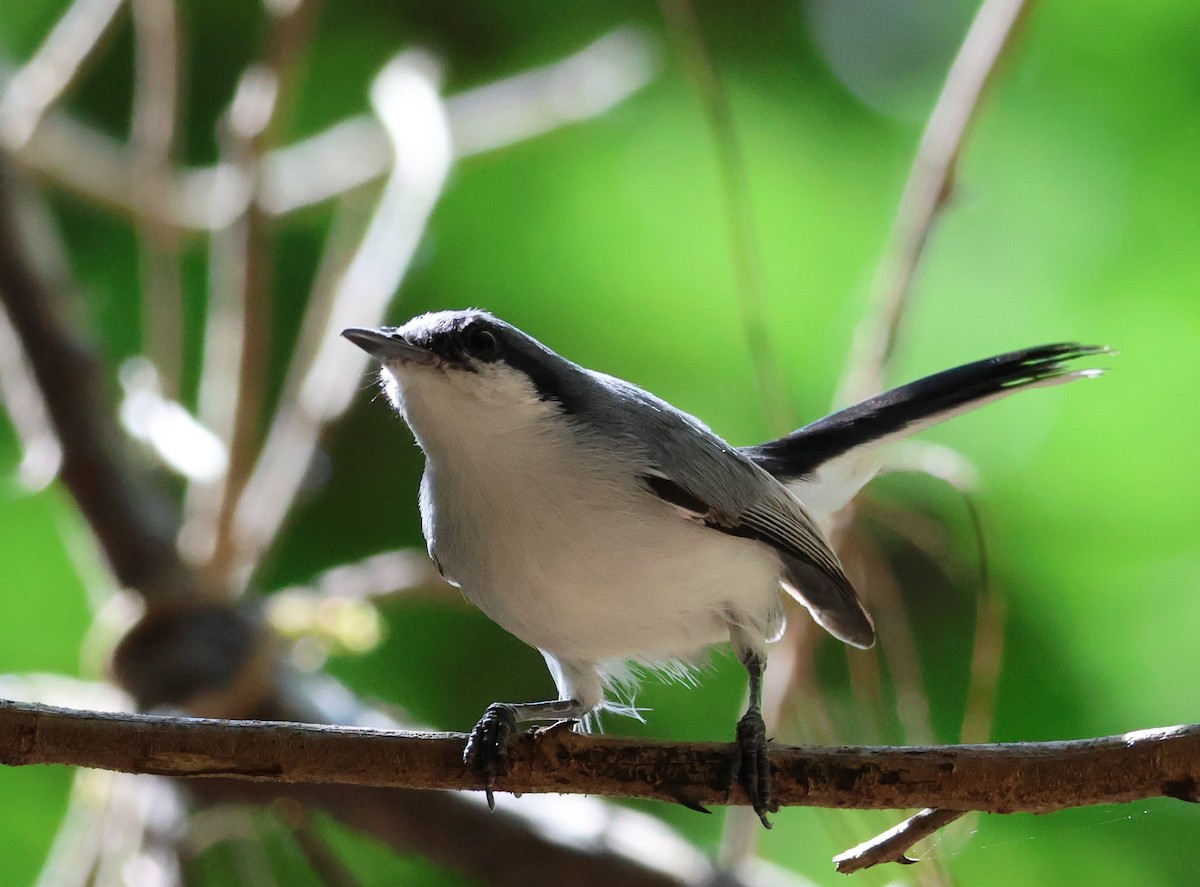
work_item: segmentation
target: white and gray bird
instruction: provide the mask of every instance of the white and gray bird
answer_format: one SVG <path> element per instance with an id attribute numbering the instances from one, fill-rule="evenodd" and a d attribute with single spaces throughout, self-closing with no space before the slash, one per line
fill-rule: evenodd
<path id="1" fill-rule="evenodd" d="M 503 769 L 506 741 L 520 723 L 584 718 L 603 705 L 613 684 L 629 678 L 631 664 L 659 667 L 695 661 L 709 647 L 728 641 L 750 675 L 750 706 L 738 725 L 733 772 L 764 822 L 771 803 L 766 733 L 759 707 L 768 646 L 785 626 L 781 589 L 805 606 L 818 623 L 837 638 L 860 649 L 872 646 L 876 632 L 821 527 L 879 470 L 879 446 L 1024 388 L 1046 386 L 1098 374 L 1099 369 L 1070 370 L 1068 362 L 1106 349 L 1070 343 L 1030 348 L 958 367 L 883 393 L 768 443 L 736 449 L 700 421 L 629 382 L 581 367 L 489 313 L 473 310 L 426 313 L 397 328 L 349 329 L 342 334 L 380 362 L 383 388 L 414 434 L 427 460 L 418 499 L 429 552 L 442 574 L 497 624 L 543 653 L 559 692 L 556 701 L 492 704 L 471 734 L 464 760 L 479 771 L 491 802 L 493 774 Z"/>

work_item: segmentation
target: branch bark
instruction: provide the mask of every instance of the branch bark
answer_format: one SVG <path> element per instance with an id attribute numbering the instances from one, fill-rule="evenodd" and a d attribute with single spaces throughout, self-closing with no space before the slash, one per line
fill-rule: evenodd
<path id="1" fill-rule="evenodd" d="M 911 864 L 919 861 L 906 855 L 908 850 L 919 841 L 964 816 L 967 812 L 933 808 L 926 808 L 887 831 L 835 857 L 833 861 L 839 874 L 849 874 L 885 862 Z"/>
<path id="2" fill-rule="evenodd" d="M 1067 741 L 953 746 L 836 748 L 780 746 L 771 749 L 775 799 L 782 805 L 868 809 L 941 808 L 960 811 L 1045 813 L 1072 807 L 1126 802 L 1160 796 L 1200 802 L 1200 724 L 1151 729 L 1107 737 Z M 0 764 L 65 764 L 176 777 L 210 777 L 284 783 L 329 783 L 412 789 L 476 789 L 480 782 L 462 765 L 463 734 L 387 731 L 282 722 L 217 720 L 83 711 L 0 700 Z M 511 792 L 585 794 L 703 804 L 746 803 L 740 788 L 726 790 L 730 743 L 668 743 L 545 730 L 520 736 L 510 747 L 508 775 L 496 779 L 496 790 Z"/>

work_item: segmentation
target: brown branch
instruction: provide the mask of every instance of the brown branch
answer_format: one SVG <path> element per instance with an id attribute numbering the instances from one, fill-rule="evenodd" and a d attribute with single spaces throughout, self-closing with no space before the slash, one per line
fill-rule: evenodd
<path id="1" fill-rule="evenodd" d="M 908 857 L 906 853 L 913 845 L 963 816 L 967 812 L 932 808 L 926 808 L 893 828 L 835 857 L 834 862 L 838 873 L 849 874 L 876 865 L 888 862 L 909 864 L 919 861 Z"/>
<path id="2" fill-rule="evenodd" d="M 257 202 L 246 201 L 227 227 L 213 234 L 210 252 L 209 313 L 201 378 L 199 409 L 201 421 L 216 432 L 228 447 L 228 467 L 221 481 L 189 490 L 189 506 L 197 502 L 188 551 L 189 557 L 205 562 L 206 572 L 215 583 L 233 585 L 230 564 L 234 549 L 230 535 L 234 512 L 261 445 L 261 419 L 266 397 L 272 334 L 272 256 L 275 234 L 272 221 Z M 292 96 L 314 27 L 317 3 L 313 0 L 299 0 L 271 16 L 261 58 L 243 71 L 216 133 L 223 167 L 255 188 L 261 175 L 263 157 L 278 135 L 282 110 Z"/>
<path id="3" fill-rule="evenodd" d="M 944 808 L 961 811 L 1045 813 L 1073 807 L 1126 802 L 1160 796 L 1200 802 L 1200 724 L 1144 730 L 1115 736 L 1070 741 L 922 747 L 778 747 L 771 749 L 775 799 L 782 805 L 864 809 Z M 414 789 L 477 789 L 480 780 L 462 766 L 463 734 L 387 731 L 282 722 L 221 720 L 92 712 L 0 700 L 0 764 L 65 764 L 178 777 L 214 777 L 265 782 L 324 783 Z M 725 789 L 730 743 L 669 743 L 545 730 L 520 736 L 509 748 L 509 775 L 496 778 L 496 790 L 523 793 L 583 794 L 717 805 L 746 803 L 741 789 Z"/>
<path id="4" fill-rule="evenodd" d="M 895 344 L 919 262 L 935 222 L 952 193 L 954 172 L 962 149 L 963 140 L 1000 57 L 1010 40 L 1026 6 L 1026 0 L 984 0 L 950 69 L 935 106 L 926 125 L 870 289 L 868 312 L 860 324 L 836 400 L 838 404 L 853 403 L 882 390 L 882 372 Z"/>
<path id="5" fill-rule="evenodd" d="M 124 585 L 145 590 L 160 586 L 163 576 L 179 574 L 180 566 L 173 544 L 175 510 L 143 474 L 131 467 L 124 438 L 102 385 L 105 374 L 97 358 L 68 332 L 68 326 L 60 316 L 65 308 L 32 261 L 12 197 L 8 170 L 0 167 L 0 297 L 14 331 L 20 339 L 63 452 L 61 476 L 96 535 L 116 577 Z"/>

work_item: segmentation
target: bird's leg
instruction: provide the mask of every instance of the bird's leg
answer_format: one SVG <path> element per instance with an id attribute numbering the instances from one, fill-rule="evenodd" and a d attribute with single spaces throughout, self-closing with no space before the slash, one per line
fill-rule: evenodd
<path id="1" fill-rule="evenodd" d="M 746 792 L 756 813 L 766 828 L 772 827 L 766 813 L 772 811 L 770 771 L 765 725 L 761 711 L 762 686 L 765 661 L 759 654 L 748 651 L 740 656 L 749 676 L 749 707 L 737 725 L 735 754 L 731 779 L 739 782 Z"/>
<path id="2" fill-rule="evenodd" d="M 572 699 L 525 703 L 492 703 L 468 736 L 463 756 L 464 764 L 479 773 L 483 780 L 489 808 L 494 809 L 493 785 L 495 775 L 507 773 L 507 751 L 509 739 L 521 723 L 578 719 L 589 712 L 580 702 Z"/>

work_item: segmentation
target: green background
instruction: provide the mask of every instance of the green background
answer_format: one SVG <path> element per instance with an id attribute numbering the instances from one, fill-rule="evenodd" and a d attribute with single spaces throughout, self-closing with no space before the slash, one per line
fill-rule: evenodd
<path id="1" fill-rule="evenodd" d="M 967 146 L 953 201 L 930 243 L 889 381 L 898 382 L 1007 349 L 1069 338 L 1118 348 L 1102 380 L 1019 396 L 926 434 L 963 452 L 978 468 L 992 580 L 1006 591 L 1007 628 L 993 739 L 1064 739 L 1200 720 L 1194 676 L 1200 645 L 1197 586 L 1200 575 L 1200 430 L 1195 391 L 1200 369 L 1200 6 L 1166 1 L 1150 4 L 1061 2 L 1037 5 L 1003 64 Z M 328 3 L 324 7 L 284 136 L 291 141 L 366 108 L 369 79 L 397 49 L 420 43 L 444 59 L 449 93 L 564 56 L 618 23 L 639 22 L 662 52 L 663 70 L 649 86 L 604 116 L 458 165 L 389 317 L 396 322 L 430 308 L 484 306 L 579 362 L 635 381 L 703 419 L 736 445 L 771 437 L 740 323 L 715 146 L 695 90 L 675 62 L 655 5 L 628 3 Z M 878 26 L 905 4 L 835 6 L 830 3 L 699 4 L 698 12 L 729 96 L 746 159 L 770 325 L 796 415 L 807 421 L 827 411 L 928 108 L 972 7 L 938 3 L 910 28 Z M 933 849 L 957 884 L 1192 883 L 1200 864 L 1200 812 L 1162 800 L 1043 816 L 983 817 Z M 403 426 L 365 389 L 347 418 L 327 436 L 327 482 L 301 503 L 260 580 L 266 590 L 311 579 L 317 571 L 402 544 L 421 545 L 415 500 L 420 458 Z M 363 695 L 403 705 L 417 718 L 444 729 L 467 729 L 490 700 L 536 698 L 551 690 L 539 657 L 462 605 L 389 603 L 387 639 L 367 656 L 336 659 L 331 668 Z M 9 426 L 0 423 L 0 590 L 0 672 L 81 672 L 80 645 L 91 617 L 77 563 L 90 560 L 85 529 L 59 488 L 29 496 L 11 476 L 20 455 Z M 135 236 L 127 223 L 49 189 L 81 288 L 81 314 L 113 369 L 139 348 Z M 183 155 L 193 165 L 214 160 L 213 126 L 242 67 L 257 54 L 264 19 L 254 3 L 181 3 L 190 87 Z M 33 768 L 0 772 L 0 852 L 8 884 L 35 878 L 65 803 L 66 771 Z M 612 721 L 608 729 L 663 737 L 722 738 L 729 733 L 744 691 L 738 665 L 721 657 L 698 689 L 647 686 L 638 702 L 653 709 L 645 726 Z M 838 883 L 828 857 L 896 821 L 896 815 L 786 810 L 762 841 L 763 855 L 822 883 Z M 969 606 L 920 613 L 920 587 L 910 588 L 934 722 L 952 740 L 961 709 L 972 624 Z M 330 210 L 320 206 L 283 221 L 274 247 L 277 375 L 298 322 Z M 133 37 L 123 21 L 67 100 L 72 113 L 119 138 L 127 134 Z M 65 4 L 44 1 L 0 5 L 0 50 L 19 61 L 34 49 Z M 974 557 L 961 503 L 930 480 L 887 481 L 884 497 L 949 521 L 967 563 Z M 425 883 L 428 869 L 340 831 L 335 837 L 365 883 Z M 184 359 L 194 388 L 204 294 L 204 244 L 185 244 L 187 307 L 193 323 Z M 646 804 L 708 850 L 716 847 L 721 819 Z M 224 883 L 229 865 L 215 853 L 203 862 L 204 883 Z M 919 867 L 857 876 L 863 884 L 920 877 Z M 843 739 L 867 742 L 870 731 L 848 719 Z M 837 692 L 837 652 L 831 651 L 828 684 Z"/>

